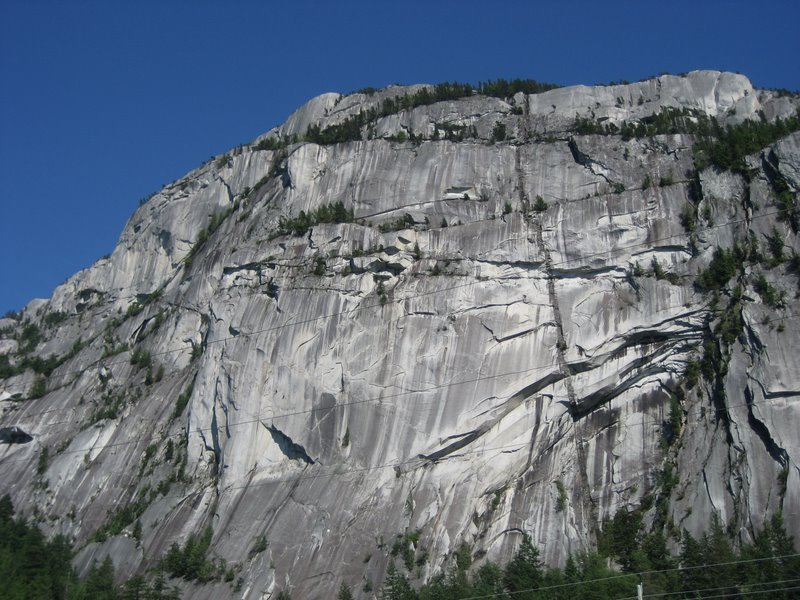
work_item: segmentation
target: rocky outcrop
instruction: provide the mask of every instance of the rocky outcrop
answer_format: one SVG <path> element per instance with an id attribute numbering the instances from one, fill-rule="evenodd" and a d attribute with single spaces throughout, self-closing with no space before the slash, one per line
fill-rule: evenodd
<path id="1" fill-rule="evenodd" d="M 362 126 L 363 139 L 323 145 L 299 140 L 309 127 L 341 125 L 390 99 L 431 87 L 391 88 L 372 94 L 327 94 L 311 101 L 252 145 L 235 149 L 162 189 L 132 215 L 113 253 L 59 286 L 48 301 L 32 304 L 2 328 L 10 368 L 0 383 L 2 427 L 22 427 L 34 441 L 0 446 L 0 479 L 18 507 L 42 515 L 44 527 L 76 537 L 79 568 L 109 554 L 129 575 L 155 562 L 172 544 L 213 526 L 210 555 L 235 571 L 234 581 L 187 587 L 191 597 L 257 597 L 285 587 L 301 598 L 327 597 L 340 583 L 381 582 L 395 537 L 419 530 L 413 576 L 424 579 L 442 568 L 463 543 L 480 559 L 506 560 L 527 531 L 551 565 L 594 544 L 597 527 L 618 511 L 649 504 L 648 525 L 700 533 L 714 514 L 745 540 L 772 514 L 782 510 L 791 533 L 800 538 L 799 358 L 796 349 L 798 276 L 789 259 L 800 250 L 796 230 L 800 134 L 790 134 L 747 157 L 748 173 L 694 168 L 696 135 L 678 132 L 642 137 L 577 133 L 576 118 L 604 124 L 642 123 L 669 108 L 728 124 L 791 117 L 800 105 L 798 98 L 755 89 L 742 75 L 705 71 L 625 85 L 565 88 L 503 99 L 474 95 L 379 115 Z M 732 276 L 712 291 L 701 274 L 720 271 L 714 250 L 739 248 Z M 320 210 L 340 204 L 346 218 L 330 218 Z M 29 359 L 53 357 L 45 367 Z"/>

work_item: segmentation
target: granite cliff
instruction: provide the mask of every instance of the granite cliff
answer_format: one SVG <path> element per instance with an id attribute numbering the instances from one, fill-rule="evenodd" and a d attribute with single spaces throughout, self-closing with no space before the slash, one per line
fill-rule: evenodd
<path id="1" fill-rule="evenodd" d="M 797 96 L 754 88 L 743 75 L 705 71 L 621 85 L 561 88 L 499 97 L 469 92 L 441 100 L 431 85 L 315 97 L 265 136 L 212 160 L 159 191 L 133 213 L 112 253 L 0 324 L 1 490 L 47 531 L 72 535 L 80 549 L 74 564 L 84 571 L 92 560 L 111 556 L 121 578 L 151 567 L 174 545 L 209 534 L 207 554 L 232 580 L 181 583 L 192 598 L 261 597 L 288 587 L 296 598 L 324 598 L 343 581 L 368 598 L 368 579 L 377 589 L 397 541 L 412 558 L 412 577 L 422 580 L 441 569 L 464 544 L 475 559 L 508 560 L 527 531 L 546 562 L 562 565 L 570 553 L 592 547 L 604 522 L 622 510 L 643 509 L 647 527 L 701 534 L 715 515 L 737 539 L 749 540 L 773 513 L 782 512 L 789 532 L 800 540 L 800 355 L 798 341 L 800 140 Z M 726 159 L 719 142 L 737 143 L 733 131 L 769 138 Z"/>

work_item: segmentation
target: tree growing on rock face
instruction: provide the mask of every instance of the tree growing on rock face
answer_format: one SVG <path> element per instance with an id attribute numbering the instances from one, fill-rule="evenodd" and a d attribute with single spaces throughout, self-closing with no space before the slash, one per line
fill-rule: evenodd
<path id="1" fill-rule="evenodd" d="M 506 139 L 506 126 L 501 121 L 497 121 L 494 126 L 492 133 L 492 141 L 502 141 Z"/>
<path id="2" fill-rule="evenodd" d="M 536 195 L 536 200 L 533 206 L 533 210 L 536 212 L 543 212 L 548 209 L 548 205 L 546 201 L 540 195 Z"/>

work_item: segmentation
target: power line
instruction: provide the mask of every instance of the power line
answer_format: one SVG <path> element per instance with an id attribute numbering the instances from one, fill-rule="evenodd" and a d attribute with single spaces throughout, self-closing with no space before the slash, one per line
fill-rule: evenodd
<path id="1" fill-rule="evenodd" d="M 241 426 L 268 421 L 303 414 L 313 413 L 317 410 L 333 410 L 337 408 L 351 405 L 375 402 L 374 398 L 338 404 L 324 409 L 319 407 L 294 412 L 268 416 L 262 416 L 240 420 L 234 423 L 225 423 L 225 429 L 235 429 Z M 126 441 L 116 442 L 78 449 L 66 449 L 54 455 L 54 458 L 65 454 L 80 453 L 84 454 L 105 449 L 141 443 L 141 438 L 135 438 Z M 606 425 L 622 429 L 632 429 L 647 426 L 664 425 L 664 420 L 641 419 L 638 423 L 626 424 L 619 421 Z M 187 434 L 211 433 L 216 429 L 212 427 L 205 427 L 169 434 L 158 440 L 162 442 L 172 439 L 179 439 Z M 714 409 L 717 413 L 727 409 L 751 406 L 748 402 L 736 404 L 726 405 L 724 409 Z M 33 457 L 15 459 L 0 459 L 0 463 L 29 462 Z M 401 392 L 392 396 L 399 396 L 414 393 L 419 393 L 419 391 Z M 440 386 L 459 385 L 465 383 L 471 383 L 473 380 Z M 506 373 L 495 377 L 508 376 L 516 373 Z M 378 402 L 393 395 L 377 398 Z M 151 422 L 158 422 L 162 419 L 147 419 Z M 70 421 L 57 422 L 57 424 L 64 424 Z"/>
<path id="2" fill-rule="evenodd" d="M 373 397 L 339 403 L 329 407 L 315 407 L 272 415 L 259 416 L 255 418 L 238 420 L 234 423 L 226 423 L 225 428 L 230 429 L 266 420 L 273 421 L 278 419 L 321 411 L 327 411 L 350 406 L 377 402 L 414 394 L 422 394 L 458 386 L 505 377 L 529 374 L 539 371 L 554 370 L 558 365 L 552 364 L 532 368 L 485 376 L 413 390 L 405 390 L 375 398 Z M 84 453 L 91 452 L 111 447 L 115 447 L 139 443 L 140 438 L 79 449 L 65 450 L 57 454 Z M 162 441 L 172 438 L 179 438 L 186 434 L 193 433 L 198 434 L 215 431 L 213 427 L 203 428 L 199 427 L 188 431 L 177 432 L 163 437 Z M 652 425 L 662 424 L 663 420 L 655 421 L 647 419 L 633 425 L 626 425 L 619 422 L 615 424 L 618 428 L 644 427 L 644 421 Z M 716 413 L 720 413 L 732 408 L 757 405 L 753 403 L 726 404 L 723 408 L 712 407 Z M 1 461 L 6 463 L 27 461 L 31 458 L 23 458 Z M 72 420 L 47 423 L 48 426 L 71 423 Z M 145 419 L 153 423 L 161 422 L 163 418 Z M 40 416 L 42 413 L 31 415 L 22 415 L 26 418 Z M 790 318 L 795 318 L 793 314 L 779 319 Z M 765 403 L 771 399 L 764 398 Z"/>
<path id="3" fill-rule="evenodd" d="M 762 590 L 749 590 L 738 592 L 727 592 L 717 595 L 710 596 L 706 595 L 701 596 L 704 599 L 729 598 L 743 596 L 751 596 L 777 592 L 800 590 L 800 586 L 794 586 L 792 587 L 780 587 Z M 734 584 L 717 588 L 711 588 L 708 590 L 687 590 L 679 592 L 674 592 L 666 595 L 682 595 L 698 593 L 706 591 L 718 591 L 731 588 L 750 587 L 756 587 L 764 585 L 769 585 L 773 583 L 784 583 L 780 581 L 761 583 L 739 585 Z M 658 595 L 649 595 L 645 594 L 642 598 L 652 598 L 660 596 Z M 636 600 L 637 596 L 623 598 L 622 600 Z M 800 581 L 800 579 L 794 579 L 785 581 L 788 583 Z"/>
<path id="4" fill-rule="evenodd" d="M 413 390 L 406 390 L 378 397 L 373 397 L 339 403 L 329 407 L 313 407 L 306 409 L 271 415 L 265 415 L 226 423 L 225 428 L 230 429 L 267 420 L 273 422 L 278 419 L 321 411 L 329 411 L 350 406 L 371 403 L 380 403 L 386 400 L 414 394 L 422 394 L 458 386 L 476 383 L 482 381 L 506 377 L 529 374 L 539 371 L 553 370 L 558 366 L 553 364 L 533 368 L 485 376 Z M 135 439 L 78 449 L 65 449 L 57 454 L 85 453 L 115 447 L 139 443 L 142 439 Z M 173 433 L 163 437 L 161 441 L 173 438 L 179 438 L 192 432 L 197 434 L 215 431 L 213 427 L 199 427 L 190 430 Z M 663 420 L 642 419 L 639 423 L 627 425 L 617 421 L 614 425 L 618 428 L 624 429 L 644 426 L 645 422 L 651 425 L 658 425 L 663 424 Z M 726 404 L 723 408 L 712 407 L 715 412 L 720 413 L 732 408 L 757 405 L 753 403 Z M 73 420 L 49 422 L 48 426 L 71 423 Z M 27 462 L 30 458 L 16 459 L 1 462 Z M 161 422 L 163 418 L 143 419 L 154 423 Z M 40 416 L 41 413 L 34 415 L 22 415 L 26 417 Z M 771 401 L 765 397 L 764 402 Z"/>
<path id="5" fill-rule="evenodd" d="M 27 413 L 18 416 L 24 418 L 35 417 L 52 412 L 57 412 L 65 410 L 59 407 L 38 412 L 39 413 Z M 673 305 L 662 308 L 659 312 L 663 312 L 675 308 L 685 308 L 685 302 L 678 305 Z M 104 363 L 103 367 L 113 366 L 119 364 L 130 364 L 129 360 L 112 363 Z M 706 307 L 706 305 L 701 304 L 691 312 L 698 313 Z M 407 314 L 390 320 L 389 322 L 399 321 L 407 317 Z M 175 352 L 175 349 L 159 353 L 151 354 L 153 356 Z M 47 425 L 72 422 L 71 420 L 66 421 L 52 422 Z M 552 365 L 543 367 L 546 368 L 555 367 L 557 363 L 555 361 Z M 86 369 L 73 372 L 80 374 L 84 373 Z M 230 339 L 236 339 L 235 338 L 226 338 L 216 341 L 226 341 Z M 241 334 L 246 336 L 255 335 L 255 333 Z M 445 288 L 444 291 L 446 291 L 451 288 Z M 676 318 L 682 315 L 676 315 Z M 184 349 L 180 349 L 176 351 L 181 351 Z"/>
<path id="6" fill-rule="evenodd" d="M 329 407 L 315 407 L 273 415 L 265 415 L 226 424 L 226 428 L 233 428 L 266 420 L 270 421 L 325 410 L 333 410 L 349 406 L 376 402 L 408 395 L 426 393 L 443 389 L 480 382 L 481 381 L 531 373 L 544 370 L 553 370 L 553 364 L 544 366 L 463 380 L 416 390 L 406 390 L 374 398 L 373 397 L 339 403 Z M 98 448 L 110 447 L 140 442 L 139 438 L 126 442 L 113 443 L 106 446 L 95 446 L 90 448 L 71 450 L 65 450 L 59 454 L 86 452 L 92 451 Z M 192 429 L 189 433 L 212 432 L 214 427 Z M 61 421 L 53 423 L 47 425 L 72 423 L 72 421 Z M 180 432 L 166 437 L 179 437 L 186 432 Z M 155 418 L 152 422 L 158 422 L 163 419 Z"/>
<path id="7" fill-rule="evenodd" d="M 250 332 L 246 332 L 238 335 L 207 341 L 206 345 L 221 343 L 237 339 L 239 337 L 244 337 L 253 336 L 287 327 L 291 327 L 307 324 L 334 317 L 351 314 L 360 310 L 365 310 L 377 307 L 383 304 L 373 303 L 340 312 L 308 319 L 296 322 L 288 323 Z M 370 398 L 338 404 L 325 410 L 334 410 L 341 407 L 377 401 L 379 402 L 388 398 L 397 397 L 404 395 L 418 393 L 423 393 L 453 386 L 462 385 L 479 381 L 529 372 L 537 369 L 532 369 L 523 371 L 477 378 L 470 380 L 437 386 L 423 390 L 414 390 L 393 394 L 376 399 Z M 655 242 L 685 236 L 685 234 L 667 236 L 667 237 L 640 244 L 636 244 L 606 251 L 588 254 L 584 255 L 579 258 L 563 260 L 555 263 L 551 263 L 550 267 L 560 266 L 574 262 L 581 262 L 586 260 L 595 256 L 607 255 L 611 255 L 624 249 L 628 249 L 640 246 L 650 246 Z M 468 287 L 477 283 L 472 281 L 466 284 L 453 286 L 446 288 L 441 288 L 435 291 L 422 293 L 413 295 L 393 301 L 397 303 L 424 296 L 435 293 L 439 293 L 464 287 Z M 415 462 L 414 458 L 399 463 L 383 465 L 375 467 L 367 467 L 360 469 L 354 469 L 340 473 L 333 473 L 332 475 L 338 475 L 382 468 L 396 467 Z M 324 410 L 321 408 L 311 408 L 313 409 L 292 412 L 280 415 L 274 415 L 268 419 L 283 418 L 300 414 L 310 413 L 316 410 Z M 193 346 L 186 346 L 182 348 L 167 350 L 151 354 L 157 356 L 178 352 L 182 352 L 193 348 Z M 496 450 L 513 447 L 523 447 L 529 445 L 526 443 L 494 448 L 487 448 L 480 450 L 474 450 L 474 452 Z M 331 475 L 320 475 L 301 476 L 283 481 L 296 481 L 302 479 L 311 479 Z M 127 361 L 104 363 L 97 361 L 88 366 L 93 366 L 97 364 L 104 366 L 113 366 Z M 746 221 L 746 219 L 742 219 L 727 222 L 729 223 L 710 227 L 708 229 L 712 229 L 728 225 Z M 102 449 L 123 445 L 133 442 L 119 442 L 98 447 Z M 258 422 L 262 421 L 262 417 L 248 421 L 240 421 L 229 426 Z M 749 593 L 765 593 L 773 591 L 793 590 L 799 588 L 793 587 L 791 588 L 784 588 Z M 225 488 L 227 489 L 239 489 L 258 486 L 259 484 L 245 485 L 247 486 Z M 97 450 L 98 446 L 85 450 L 73 450 L 65 452 L 80 452 Z M 772 582 L 772 584 L 793 582 L 798 580 L 788 580 Z M 712 591 L 725 588 L 711 588 L 708 590 L 691 590 L 692 592 L 705 591 Z M 203 429 L 197 428 L 193 432 L 210 431 L 212 428 Z M 539 369 L 552 369 L 555 365 L 536 368 Z M 273 480 L 266 483 L 279 483 L 281 480 Z M 473 451 L 465 451 L 458 454 L 467 454 Z M 752 219 L 766 216 L 770 215 L 758 215 Z M 69 375 L 70 371 L 65 372 L 59 375 Z M 573 585 L 580 585 L 588 582 L 580 582 Z M 84 370 L 71 372 L 74 373 L 82 373 Z M 544 590 L 549 588 L 535 588 L 538 590 Z M 722 596 L 711 596 L 711 598 L 717 598 Z M 625 425 L 619 424 L 620 427 L 626 427 Z M 646 596 L 649 597 L 655 597 L 660 595 Z M 57 411 L 61 409 L 52 409 L 52 411 Z M 405 317 L 399 317 L 395 320 L 398 320 Z M 736 561 L 738 562 L 747 562 L 749 561 Z M 779 211 L 772 214 L 779 214 Z M 482 598 L 477 596 L 475 598 Z"/>
<path id="8" fill-rule="evenodd" d="M 710 600 L 718 598 L 728 598 L 742 596 L 751 596 L 777 592 L 792 591 L 800 590 L 800 586 L 795 586 L 791 587 L 786 587 L 757 591 L 748 591 L 736 593 L 728 593 L 712 596 L 704 596 L 704 600 Z"/>
<path id="9" fill-rule="evenodd" d="M 793 578 L 795 579 L 776 580 L 764 582 L 742 583 L 731 583 L 726 585 L 702 589 L 693 589 L 670 592 L 665 592 L 653 594 L 644 594 L 642 598 L 661 598 L 671 596 L 686 594 L 692 594 L 717 591 L 740 587 L 761 587 L 769 585 L 773 585 L 800 582 L 800 578 Z M 636 596 L 629 599 L 622 600 L 636 600 Z M 767 591 L 777 591 L 775 590 L 766 590 L 760 593 Z"/>
<path id="10" fill-rule="evenodd" d="M 304 474 L 286 478 L 272 479 L 260 482 L 241 485 L 229 485 L 219 491 L 222 493 L 242 489 L 247 489 L 269 485 L 285 483 L 296 483 L 303 480 L 310 480 L 357 473 L 367 472 L 392 468 L 398 469 L 410 465 L 424 466 L 437 464 L 443 460 L 448 460 L 470 454 L 477 454 L 496 451 L 514 451 L 529 446 L 529 441 L 495 447 L 472 448 L 468 450 L 461 448 L 456 449 L 452 453 L 437 459 L 431 459 L 422 454 L 396 462 L 386 463 L 379 465 L 360 467 L 324 473 Z M 192 492 L 176 495 L 165 495 L 164 498 L 185 498 L 195 494 L 202 493 L 202 489 Z M 628 425 L 618 423 L 619 428 L 640 427 L 642 424 Z M 262 422 L 268 417 L 262 417 L 249 422 Z M 327 466 L 320 463 L 315 463 L 324 468 Z"/>
<path id="11" fill-rule="evenodd" d="M 534 591 L 540 592 L 598 583 L 650 574 L 658 574 L 679 571 L 686 571 L 700 569 L 708 569 L 718 567 L 785 559 L 790 558 L 800 557 L 800 553 L 752 559 L 745 559 L 700 565 L 675 567 L 671 568 L 643 571 L 635 573 L 624 573 L 581 581 L 537 587 L 528 588 L 500 594 L 474 595 L 460 598 L 463 600 L 483 600 L 494 598 L 517 595 Z M 623 600 L 632 600 L 627 598 Z"/>

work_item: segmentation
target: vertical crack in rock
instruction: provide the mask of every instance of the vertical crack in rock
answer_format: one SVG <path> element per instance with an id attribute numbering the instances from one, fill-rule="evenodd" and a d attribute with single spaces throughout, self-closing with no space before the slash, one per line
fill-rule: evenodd
<path id="1" fill-rule="evenodd" d="M 557 341 L 556 355 L 558 367 L 565 379 L 565 384 L 571 409 L 576 405 L 576 396 L 571 378 L 572 371 L 565 357 L 567 345 L 563 331 L 563 322 L 555 286 L 555 276 L 553 272 L 551 254 L 543 239 L 542 223 L 538 217 L 533 217 L 533 222 L 537 245 L 540 251 L 544 256 L 549 301 L 553 311 L 554 321 L 556 325 Z"/>
<path id="2" fill-rule="evenodd" d="M 517 146 L 515 153 L 515 169 L 517 180 L 517 186 L 520 203 L 523 214 L 527 214 L 530 209 L 530 201 L 526 192 L 525 191 L 524 173 L 522 167 L 522 159 L 521 154 L 522 150 L 522 146 Z"/>
<path id="3" fill-rule="evenodd" d="M 523 114 L 520 115 L 519 122 L 523 144 L 527 144 L 530 140 L 531 136 L 530 129 L 530 109 L 526 95 L 523 104 Z M 517 156 L 519 159 L 519 148 L 517 151 Z"/>
<path id="4" fill-rule="evenodd" d="M 575 408 L 577 404 L 572 378 L 572 371 L 565 357 L 567 345 L 563 330 L 563 322 L 555 286 L 555 275 L 550 251 L 544 240 L 541 214 L 525 217 L 534 229 L 537 248 L 543 257 L 547 282 L 548 298 L 553 311 L 553 317 L 556 325 L 557 341 L 556 354 L 558 369 L 562 376 L 567 393 L 568 406 L 576 429 L 579 425 Z M 575 484 L 579 491 L 579 502 L 575 504 L 575 516 L 578 526 L 590 531 L 596 530 L 598 519 L 595 506 L 592 499 L 587 467 L 587 459 L 580 435 L 575 431 L 575 442 L 578 465 Z M 515 164 L 519 197 L 525 213 L 530 214 L 528 210 L 529 200 L 525 192 L 524 174 L 521 163 L 521 149 L 517 148 Z"/>
<path id="5" fill-rule="evenodd" d="M 543 234 L 543 227 L 539 214 L 525 219 L 533 225 L 537 247 L 544 258 L 544 264 L 547 281 L 548 296 L 553 312 L 557 335 L 557 356 L 558 366 L 565 379 L 569 403 L 571 407 L 575 405 L 575 394 L 571 379 L 572 372 L 565 358 L 566 341 L 564 337 L 561 313 L 555 288 L 555 278 L 550 251 L 544 241 Z M 523 207 L 527 208 L 530 203 L 525 190 L 524 174 L 521 165 L 521 150 L 517 147 L 516 158 L 516 169 L 519 198 Z"/>
<path id="6" fill-rule="evenodd" d="M 229 421 L 228 404 L 235 411 L 240 410 L 236 403 L 236 380 L 228 367 L 223 367 L 223 374 L 225 378 L 226 389 L 228 392 L 226 399 L 228 403 L 220 403 L 225 412 L 226 420 Z M 226 435 L 230 438 L 229 422 L 226 422 Z M 220 362 L 225 358 L 225 349 L 223 348 L 220 355 Z"/>
<path id="7" fill-rule="evenodd" d="M 230 523 L 233 523 L 237 512 L 244 502 L 246 507 L 247 492 L 259 467 L 255 463 L 252 468 L 248 471 L 245 483 L 236 486 L 228 485 L 225 489 L 220 491 L 219 494 L 231 491 L 239 487 L 243 493 L 233 494 L 234 500 L 231 502 L 229 511 L 220 511 L 223 520 L 215 527 L 222 531 L 226 531 Z"/>
<path id="8" fill-rule="evenodd" d="M 227 442 L 232 437 L 230 429 L 230 417 L 222 390 L 222 379 L 218 376 L 214 382 L 213 397 L 213 405 L 211 409 L 211 422 L 209 430 L 211 435 L 211 445 L 203 438 L 207 448 L 213 451 L 215 464 L 214 476 L 219 480 L 224 464 L 224 448 Z M 230 374 L 223 368 L 224 375 L 228 378 L 228 386 L 230 386 Z"/>
<path id="9" fill-rule="evenodd" d="M 706 468 L 707 465 L 704 464 L 702 471 L 703 481 L 704 487 L 710 504 L 713 508 L 714 512 L 718 513 L 719 511 L 718 507 L 717 507 L 710 489 Z"/>
<path id="10" fill-rule="evenodd" d="M 714 333 L 709 320 L 706 324 L 707 331 L 706 336 L 712 340 L 723 362 L 723 367 L 717 370 L 711 389 L 711 398 L 715 411 L 715 420 L 723 424 L 725 435 L 725 443 L 728 447 L 726 468 L 727 476 L 726 489 L 732 501 L 734 519 L 740 519 L 744 516 L 746 521 L 747 507 L 742 504 L 746 502 L 746 490 L 750 485 L 744 481 L 748 478 L 747 466 L 747 455 L 741 441 L 743 436 L 729 409 L 726 383 L 730 362 L 733 356 L 734 344 L 742 343 L 741 336 L 734 342 L 727 344 Z M 752 414 L 752 390 L 745 386 L 743 391 L 748 407 L 748 424 L 764 444 L 771 457 L 782 465 L 780 451 L 774 443 L 764 425 L 756 420 Z M 744 216 L 743 222 L 743 239 L 749 239 L 752 229 L 752 210 L 750 182 L 743 177 L 743 191 L 741 201 L 741 206 Z M 747 275 L 741 266 L 735 277 L 736 287 L 740 289 L 745 288 Z M 737 311 L 740 320 L 744 321 L 742 304 L 730 304 L 726 311 Z M 744 348 L 744 354 L 749 357 L 748 369 L 753 367 L 753 355 Z M 708 489 L 708 484 L 704 467 L 703 476 Z"/>
<path id="11" fill-rule="evenodd" d="M 212 320 L 210 315 L 203 313 L 198 313 L 201 315 L 202 323 L 204 327 L 204 331 L 201 332 L 201 338 L 200 347 L 203 353 L 206 351 L 208 343 L 208 338 L 210 334 Z"/>
<path id="12" fill-rule="evenodd" d="M 765 176 L 773 190 L 783 189 L 787 189 L 791 190 L 796 186 L 796 182 L 789 181 L 780 170 L 780 159 L 776 153 L 775 147 L 773 146 L 767 151 L 762 153 L 760 162 Z M 795 201 L 788 207 L 784 207 L 783 210 L 788 219 L 790 225 L 793 232 L 797 234 L 800 229 L 800 203 Z"/>

